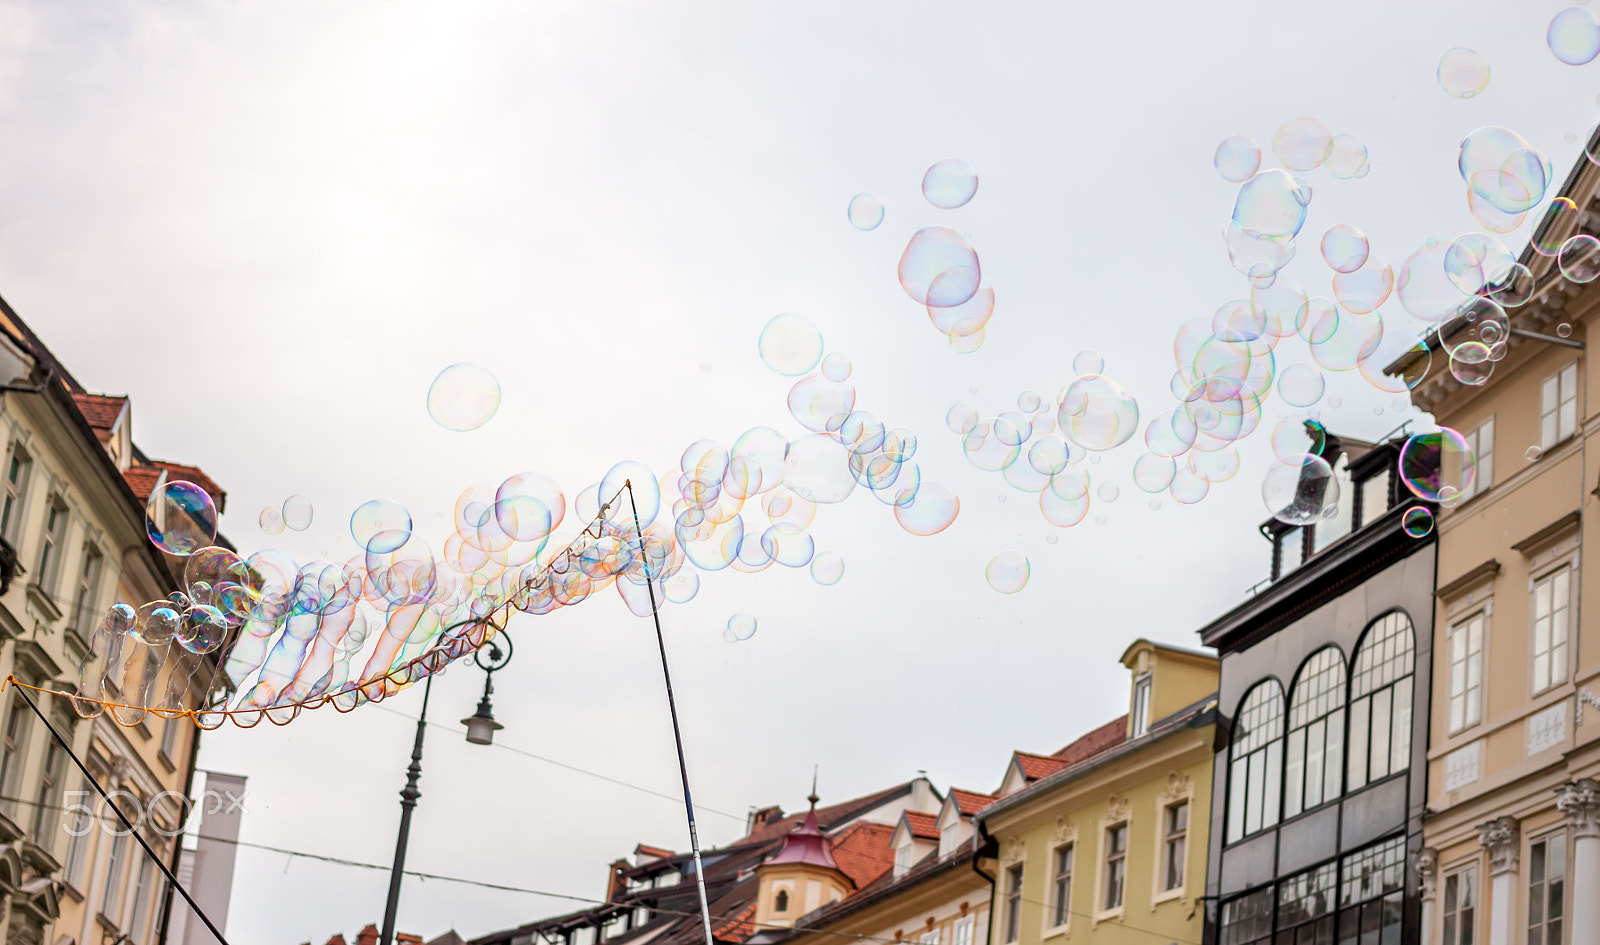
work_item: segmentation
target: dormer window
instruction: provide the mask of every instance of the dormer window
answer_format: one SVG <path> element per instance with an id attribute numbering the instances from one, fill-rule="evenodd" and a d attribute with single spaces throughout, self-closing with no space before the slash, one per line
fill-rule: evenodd
<path id="1" fill-rule="evenodd" d="M 896 848 L 893 878 L 898 879 L 904 877 L 909 871 L 911 865 L 912 845 L 909 841 Z"/>
<path id="2" fill-rule="evenodd" d="M 1139 738 L 1148 732 L 1150 720 L 1150 707 L 1152 684 L 1152 677 L 1150 673 L 1144 673 L 1135 679 L 1132 712 L 1132 722 L 1131 737 Z"/>
<path id="3" fill-rule="evenodd" d="M 789 895 L 787 890 L 779 890 L 776 894 L 774 902 L 774 911 L 778 913 L 787 913 L 789 906 Z"/>
<path id="4" fill-rule="evenodd" d="M 959 843 L 959 821 L 953 821 L 940 829 L 939 854 L 941 858 L 948 856 L 954 852 Z"/>

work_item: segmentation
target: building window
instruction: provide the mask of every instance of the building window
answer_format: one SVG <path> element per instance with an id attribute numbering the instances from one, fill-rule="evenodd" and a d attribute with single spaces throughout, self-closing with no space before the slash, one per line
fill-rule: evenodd
<path id="1" fill-rule="evenodd" d="M 1443 936 L 1442 945 L 1474 945 L 1477 889 L 1477 865 L 1469 865 L 1444 877 L 1443 902 Z"/>
<path id="2" fill-rule="evenodd" d="M 1311 527 L 1313 531 L 1313 552 L 1319 552 L 1352 531 L 1352 502 L 1347 500 L 1329 507 L 1334 514 L 1319 520 Z M 1354 494 L 1352 479 L 1348 466 L 1348 459 L 1346 455 L 1341 454 L 1334 468 L 1335 476 L 1340 496 L 1350 496 Z"/>
<path id="3" fill-rule="evenodd" d="M 1278 565 L 1278 576 L 1286 575 L 1297 568 L 1303 563 L 1304 555 L 1304 529 L 1296 528 L 1286 532 L 1279 538 L 1278 547 L 1279 560 Z"/>
<path id="4" fill-rule="evenodd" d="M 176 748 L 181 725 L 186 724 L 181 717 L 174 717 L 166 720 L 163 729 L 159 752 L 170 761 L 175 759 Z M 652 878 L 653 886 L 655 878 Z"/>
<path id="5" fill-rule="evenodd" d="M 940 858 L 950 855 L 959 846 L 959 820 L 944 825 L 940 830 L 939 853 Z"/>
<path id="6" fill-rule="evenodd" d="M 1399 942 L 1403 910 L 1403 894 L 1405 874 L 1405 838 L 1401 836 L 1347 856 L 1342 859 L 1341 872 L 1339 927 L 1345 941 L 1355 940 L 1359 928 L 1362 942 Z"/>
<path id="7" fill-rule="evenodd" d="M 953 927 L 953 945 L 973 945 L 972 940 L 974 917 L 968 916 L 957 921 Z"/>
<path id="8" fill-rule="evenodd" d="M 0 792 L 6 799 L 0 802 L 0 808 L 14 818 L 16 811 L 16 803 L 13 799 L 19 796 L 19 787 L 31 718 L 25 714 L 23 703 L 18 699 L 13 699 L 5 726 L 3 743 L 0 743 Z"/>
<path id="9" fill-rule="evenodd" d="M 1109 827 L 1105 832 L 1105 856 L 1106 878 L 1104 890 L 1103 909 L 1108 912 L 1121 909 L 1123 903 L 1126 874 L 1126 865 L 1129 825 L 1126 822 Z"/>
<path id="10" fill-rule="evenodd" d="M 106 864 L 100 908 L 100 913 L 112 919 L 116 914 L 121 884 L 123 860 L 129 836 L 127 833 L 119 833 L 112 838 Z"/>
<path id="11" fill-rule="evenodd" d="M 1163 852 L 1162 881 L 1162 891 L 1179 890 L 1185 886 L 1186 842 L 1190 803 L 1186 800 L 1165 807 L 1164 825 L 1165 835 Z"/>
<path id="12" fill-rule="evenodd" d="M 1232 842 L 1277 823 L 1278 818 L 1282 769 L 1284 712 L 1281 688 L 1276 680 L 1266 680 L 1254 687 L 1245 697 L 1234 726 L 1230 748 L 1227 841 Z"/>
<path id="13" fill-rule="evenodd" d="M 66 859 L 64 877 L 68 884 L 81 891 L 85 889 L 84 881 L 90 834 L 93 826 L 89 807 L 81 801 L 69 806 L 69 821 L 68 828 L 71 836 Z M 86 799 L 89 793 L 87 789 L 68 795 Z"/>
<path id="14" fill-rule="evenodd" d="M 1023 864 L 1018 864 L 1006 869 L 1005 942 L 1010 943 L 1017 941 L 1020 933 L 1020 919 L 1023 877 Z"/>
<path id="15" fill-rule="evenodd" d="M 939 945 L 942 935 L 942 929 L 935 928 L 925 931 L 918 939 L 919 945 Z"/>
<path id="16" fill-rule="evenodd" d="M 1278 884 L 1278 910 L 1275 922 L 1279 942 L 1332 943 L 1334 939 L 1337 881 L 1335 864 L 1329 863 L 1300 874 Z M 1355 936 L 1351 933 L 1345 941 L 1353 941 Z"/>
<path id="17" fill-rule="evenodd" d="M 1057 847 L 1054 852 L 1054 868 L 1052 908 L 1052 927 L 1068 925 L 1071 913 L 1070 907 L 1073 869 L 1074 863 L 1074 844 L 1068 843 Z"/>
<path id="18" fill-rule="evenodd" d="M 37 801 L 32 820 L 32 836 L 36 843 L 48 849 L 52 846 L 62 799 L 59 790 L 64 762 L 64 753 L 57 742 L 51 740 L 46 749 Z"/>
<path id="19" fill-rule="evenodd" d="M 64 505 L 58 497 L 52 495 L 48 505 L 36 579 L 36 583 L 48 593 L 53 591 L 56 585 L 56 572 L 61 554 L 68 514 Z"/>
<path id="20" fill-rule="evenodd" d="M 1291 817 L 1338 797 L 1341 793 L 1344 726 L 1345 663 L 1342 653 L 1334 646 L 1316 652 L 1305 662 L 1297 675 L 1291 695 L 1284 803 L 1284 817 Z"/>
<path id="21" fill-rule="evenodd" d="M 1482 657 L 1485 614 L 1479 612 L 1450 629 L 1450 685 L 1449 730 L 1452 734 L 1481 721 L 1482 683 Z"/>
<path id="22" fill-rule="evenodd" d="M 1563 368 L 1560 372 L 1545 379 L 1541 391 L 1540 442 L 1541 449 L 1547 450 L 1573 434 L 1576 426 L 1576 400 L 1577 366 L 1575 362 Z"/>
<path id="23" fill-rule="evenodd" d="M 788 911 L 789 901 L 788 890 L 780 890 L 776 893 L 774 905 L 774 911 L 778 913 L 784 913 Z"/>
<path id="24" fill-rule="evenodd" d="M 1540 838 L 1530 845 L 1528 901 L 1528 945 L 1564 945 L 1564 897 L 1566 857 L 1566 834 L 1562 832 Z"/>
<path id="25" fill-rule="evenodd" d="M 3 504 L 0 508 L 0 536 L 15 544 L 16 534 L 22 515 L 22 508 L 32 464 L 31 459 L 25 450 L 20 446 L 14 446 L 8 466 Z"/>
<path id="26" fill-rule="evenodd" d="M 1146 734 L 1149 728 L 1150 720 L 1149 715 L 1152 684 L 1152 677 L 1150 673 L 1145 673 L 1135 679 L 1134 686 L 1132 725 L 1131 737 L 1136 738 Z"/>
<path id="27" fill-rule="evenodd" d="M 1348 787 L 1352 790 L 1395 773 L 1407 771 L 1410 765 L 1414 655 L 1414 637 L 1410 621 L 1402 612 L 1392 612 L 1370 626 L 1356 655 L 1351 696 L 1348 774 Z"/>
<path id="28" fill-rule="evenodd" d="M 1567 680 L 1567 650 L 1569 611 L 1570 571 L 1564 567 L 1536 581 L 1533 590 L 1533 621 L 1532 672 L 1533 692 L 1538 693 Z"/>
<path id="29" fill-rule="evenodd" d="M 896 848 L 893 878 L 898 879 L 905 876 L 909 871 L 911 864 L 912 844 L 908 842 Z"/>
<path id="30" fill-rule="evenodd" d="M 1269 887 L 1234 899 L 1224 904 L 1222 910 L 1220 945 L 1253 945 L 1266 942 L 1270 939 L 1272 932 L 1273 889 Z"/>
<path id="31" fill-rule="evenodd" d="M 1492 416 L 1464 435 L 1464 439 L 1473 457 L 1470 474 L 1461 477 L 1465 484 L 1461 494 L 1463 501 L 1491 487 L 1493 479 L 1494 419 Z"/>
<path id="32" fill-rule="evenodd" d="M 148 897 L 152 884 L 153 862 L 147 857 L 141 860 L 133 893 L 132 913 L 128 925 L 128 936 L 133 945 L 142 945 L 147 941 L 143 928 L 147 912 Z"/>
<path id="33" fill-rule="evenodd" d="M 1384 515 L 1388 508 L 1390 495 L 1390 476 L 1386 467 L 1384 470 L 1362 481 L 1360 487 L 1361 514 L 1360 525 L 1364 527 Z"/>
<path id="34" fill-rule="evenodd" d="M 93 544 L 87 543 L 83 546 L 83 563 L 81 568 L 73 606 L 71 627 L 86 639 L 90 636 L 97 611 L 95 603 L 103 560 L 103 556 Z"/>

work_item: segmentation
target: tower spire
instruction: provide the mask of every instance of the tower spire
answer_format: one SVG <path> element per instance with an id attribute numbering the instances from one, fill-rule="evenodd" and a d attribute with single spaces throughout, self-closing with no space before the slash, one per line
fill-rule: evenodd
<path id="1" fill-rule="evenodd" d="M 813 775 L 813 782 L 810 795 L 807 798 L 813 811 L 815 810 L 816 805 L 820 799 L 817 790 L 817 778 L 818 766 L 814 764 Z"/>

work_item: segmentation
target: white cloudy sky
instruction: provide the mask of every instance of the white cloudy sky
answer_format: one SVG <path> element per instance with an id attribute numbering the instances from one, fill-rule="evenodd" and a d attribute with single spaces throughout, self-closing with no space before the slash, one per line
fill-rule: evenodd
<path id="1" fill-rule="evenodd" d="M 1135 635 L 1183 644 L 1264 574 L 1261 442 L 1248 446 L 1244 471 L 1198 506 L 1151 511 L 1133 489 L 1054 543 L 1034 504 L 966 464 L 941 419 L 958 399 L 997 414 L 1023 390 L 1058 391 L 1078 350 L 1095 349 L 1151 413 L 1166 407 L 1172 330 L 1242 292 L 1219 240 L 1232 192 L 1210 167 L 1213 147 L 1233 133 L 1266 141 L 1284 119 L 1310 114 L 1369 143 L 1371 176 L 1342 182 L 1316 171 L 1308 235 L 1350 221 L 1394 264 L 1424 240 L 1472 229 L 1453 159 L 1461 136 L 1480 124 L 1511 124 L 1566 171 L 1595 118 L 1600 66 L 1561 66 L 1543 46 L 1555 2 L 1018 4 L 210 3 L 200 1 L 0 6 L 0 291 L 92 389 L 133 395 L 136 438 L 150 454 L 200 463 L 231 492 L 224 528 L 245 549 L 265 545 L 256 513 L 296 492 L 317 504 L 314 529 L 283 546 L 302 556 L 349 551 L 341 523 L 361 500 L 390 495 L 434 529 L 460 489 L 535 468 L 578 490 L 622 458 L 668 469 L 689 442 L 768 424 L 795 431 L 783 405 L 787 385 L 755 357 L 758 328 L 780 311 L 805 313 L 854 364 L 860 405 L 920 434 L 923 475 L 955 486 L 964 501 L 956 526 L 931 540 L 908 537 L 869 496 L 822 510 L 813 533 L 848 562 L 845 580 L 826 589 L 799 572 L 711 575 L 696 601 L 664 614 L 706 840 L 732 839 L 749 804 L 803 805 L 813 764 L 831 801 L 928 772 L 939 785 L 992 788 L 1012 747 L 1047 751 L 1122 711 L 1125 683 L 1113 661 Z M 605 864 L 641 842 L 684 848 L 682 808 L 667 800 L 436 730 L 431 736 L 409 861 L 416 869 L 562 893 L 599 896 Z M 505 745 L 669 794 L 678 781 L 650 628 L 609 598 L 513 626 L 518 652 L 495 697 Z M 245 839 L 373 863 L 389 860 L 417 693 L 345 715 L 315 713 L 286 728 L 207 735 L 201 764 L 251 777 Z M 317 942 L 381 917 L 384 875 L 242 849 L 228 931 L 239 945 Z M 956 355 L 897 286 L 893 266 L 910 232 L 936 221 L 971 233 L 1000 302 L 981 352 Z M 477 935 L 570 907 L 532 895 L 410 882 L 401 929 Z M 501 377 L 506 405 L 481 432 L 450 435 L 427 420 L 422 395 L 441 366 L 466 359 Z M 969 160 L 983 179 L 974 203 L 953 213 L 927 207 L 916 189 L 927 164 L 952 154 Z M 1495 69 L 1488 91 L 1470 102 L 1447 98 L 1432 77 L 1440 53 L 1457 44 L 1482 50 Z M 1335 428 L 1375 436 L 1403 419 L 1351 377 L 1334 378 Z M 1032 584 L 1010 598 L 986 589 L 982 565 L 1012 546 L 1032 557 Z M 471 712 L 482 676 L 456 668 L 434 693 L 434 717 L 449 723 Z M 874 233 L 851 230 L 843 210 L 858 190 L 883 196 L 888 220 Z M 1328 276 L 1307 239 L 1290 274 L 1325 295 Z M 754 639 L 729 646 L 720 628 L 735 611 L 760 619 Z"/>

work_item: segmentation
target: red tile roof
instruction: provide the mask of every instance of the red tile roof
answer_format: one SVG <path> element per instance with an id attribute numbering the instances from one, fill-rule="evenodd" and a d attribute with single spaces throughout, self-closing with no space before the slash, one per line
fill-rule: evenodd
<path id="1" fill-rule="evenodd" d="M 98 431 L 110 431 L 121 414 L 127 402 L 127 396 L 118 396 L 73 392 L 71 395 L 80 412 L 92 428 Z"/>
<path id="2" fill-rule="evenodd" d="M 889 846 L 895 829 L 888 825 L 862 821 L 851 825 L 832 840 L 832 852 L 839 869 L 847 875 L 858 889 L 864 888 L 887 871 L 893 866 L 893 852 Z"/>
<path id="3" fill-rule="evenodd" d="M 346 940 L 342 934 L 343 933 L 335 933 L 328 941 L 325 945 L 347 945 Z"/>
<path id="4" fill-rule="evenodd" d="M 636 845 L 635 853 L 656 857 L 664 857 L 671 856 L 674 851 L 641 843 Z"/>
<path id="5" fill-rule="evenodd" d="M 939 836 L 936 816 L 918 811 L 906 810 L 902 813 L 913 836 L 917 838 L 938 840 Z"/>
<path id="6" fill-rule="evenodd" d="M 136 496 L 142 501 L 147 501 L 154 490 L 164 471 L 156 466 L 132 466 L 122 474 Z"/>
<path id="7" fill-rule="evenodd" d="M 736 913 L 732 919 L 720 926 L 713 926 L 713 937 L 719 940 L 737 942 L 742 942 L 749 938 L 755 931 L 754 917 L 757 909 L 757 905 L 753 900 L 748 906 Z"/>
<path id="8" fill-rule="evenodd" d="M 1067 766 L 1069 762 L 1056 757 L 1037 755 L 1016 750 L 1013 757 L 1016 764 L 1021 770 L 1026 780 L 1032 781 L 1046 776 Z"/>
<path id="9" fill-rule="evenodd" d="M 191 482 L 199 486 L 208 493 L 216 504 L 219 512 L 225 511 L 226 492 L 200 468 L 191 465 L 155 460 L 152 465 L 167 471 L 170 480 L 179 480 Z"/>
<path id="10" fill-rule="evenodd" d="M 835 825 L 875 806 L 890 797 L 907 790 L 907 784 L 903 783 L 881 791 L 834 805 L 816 808 L 817 817 L 824 830 L 831 829 Z M 755 827 L 740 843 L 778 838 L 790 833 L 802 823 L 805 817 L 805 811 L 794 814 L 775 818 Z"/>
<path id="11" fill-rule="evenodd" d="M 960 814 L 969 815 L 997 799 L 997 795 L 974 792 L 952 787 L 950 791 L 950 797 L 955 801 Z"/>
<path id="12" fill-rule="evenodd" d="M 1055 753 L 1052 757 L 1061 759 L 1068 764 L 1076 764 L 1126 741 L 1127 716 L 1124 715 L 1082 736 Z"/>

